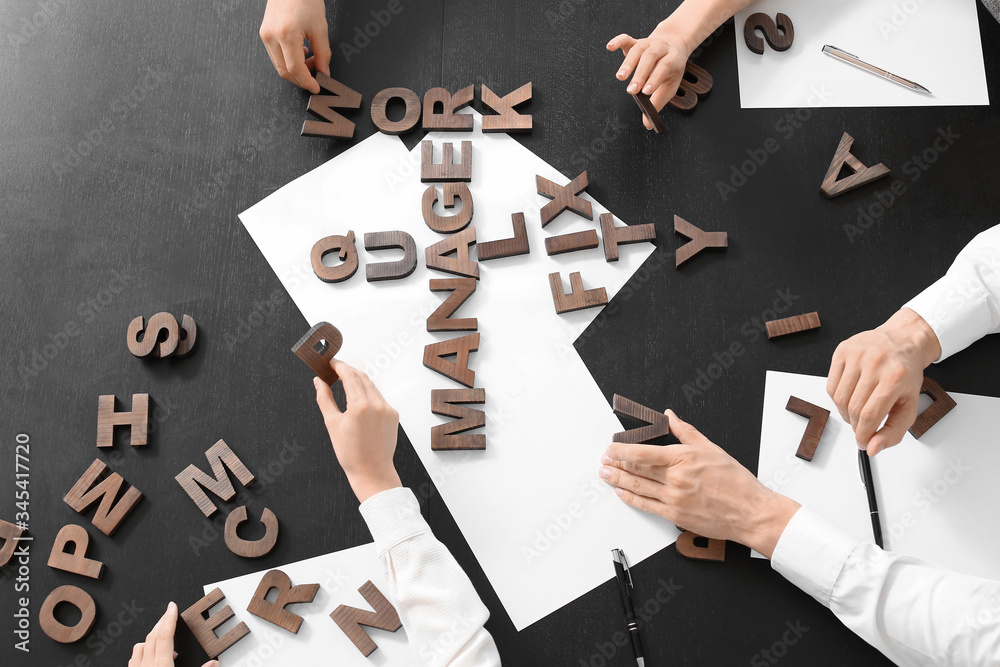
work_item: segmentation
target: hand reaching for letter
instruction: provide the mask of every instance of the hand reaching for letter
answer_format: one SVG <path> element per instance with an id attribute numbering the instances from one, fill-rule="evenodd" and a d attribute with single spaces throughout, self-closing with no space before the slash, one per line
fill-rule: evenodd
<path id="1" fill-rule="evenodd" d="M 173 667 L 176 656 L 174 650 L 173 641 L 178 615 L 178 609 L 174 602 L 170 602 L 166 611 L 146 637 L 145 642 L 135 644 L 131 658 L 128 663 L 128 667 Z M 210 660 L 202 667 L 219 667 L 219 662 L 215 660 Z"/>
<path id="2" fill-rule="evenodd" d="M 319 84 L 311 73 L 311 69 L 330 75 L 329 65 L 332 55 L 328 34 L 329 30 L 325 15 L 325 6 L 323 0 L 268 0 L 262 24 L 259 33 L 274 67 L 283 78 L 315 94 L 321 93 Z M 309 49 L 303 44 L 307 38 L 314 55 L 306 59 Z"/>
<path id="3" fill-rule="evenodd" d="M 626 91 L 631 94 L 641 92 L 650 96 L 650 102 L 660 111 L 676 93 L 683 77 L 686 65 L 691 52 L 683 37 L 672 30 L 665 20 L 646 38 L 636 40 L 628 34 L 618 35 L 607 44 L 608 51 L 623 50 L 625 58 L 616 76 L 622 82 L 632 73 L 632 79 Z M 643 113 L 643 123 L 648 130 L 653 128 L 652 121 Z"/>

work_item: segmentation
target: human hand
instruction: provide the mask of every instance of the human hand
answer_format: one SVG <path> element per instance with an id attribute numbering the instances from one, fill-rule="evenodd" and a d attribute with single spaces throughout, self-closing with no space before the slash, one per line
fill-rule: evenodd
<path id="1" fill-rule="evenodd" d="M 332 54 L 329 42 L 324 0 L 268 0 L 259 34 L 274 66 L 281 77 L 315 94 L 321 93 L 319 85 L 310 70 L 317 70 L 329 75 L 329 66 Z M 303 45 L 307 38 L 314 55 L 306 59 L 309 49 Z"/>
<path id="2" fill-rule="evenodd" d="M 767 488 L 747 469 L 690 425 L 684 422 L 671 410 L 667 410 L 670 429 L 682 444 L 664 446 L 612 443 L 604 455 L 599 473 L 603 480 L 616 487 L 616 492 L 624 502 L 643 511 L 661 516 L 678 526 L 707 538 L 732 540 L 750 547 L 770 558 L 784 528 L 799 507 L 798 503 Z"/>
<path id="3" fill-rule="evenodd" d="M 175 659 L 177 655 L 174 651 L 173 640 L 178 614 L 176 603 L 170 602 L 166 611 L 149 633 L 144 642 L 135 644 L 132 655 L 127 667 L 173 667 Z M 219 667 L 219 662 L 215 660 L 210 660 L 202 667 Z"/>
<path id="4" fill-rule="evenodd" d="M 918 415 L 918 400 L 923 379 L 923 370 L 941 355 L 940 343 L 930 326 L 914 311 L 904 308 L 875 330 L 860 333 L 841 343 L 834 352 L 828 377 L 827 390 L 843 419 L 851 424 L 859 447 L 872 456 L 899 443 Z"/>
<path id="5" fill-rule="evenodd" d="M 660 23 L 647 38 L 636 39 L 627 34 L 621 34 L 611 40 L 606 47 L 611 52 L 621 48 L 626 57 L 615 76 L 623 82 L 631 73 L 632 79 L 627 89 L 628 94 L 643 93 L 650 96 L 651 103 L 659 111 L 677 94 L 691 51 L 683 37 L 673 29 L 668 19 Z M 653 128 L 652 121 L 643 113 L 643 123 L 648 130 Z"/>
<path id="6" fill-rule="evenodd" d="M 382 491 L 402 486 L 393 464 L 393 456 L 396 444 L 399 413 L 389 405 L 367 375 L 336 359 L 331 361 L 331 366 L 340 378 L 344 386 L 347 408 L 342 412 L 334 400 L 330 386 L 318 377 L 314 380 L 317 402 L 322 413 L 338 460 L 360 502 Z"/>

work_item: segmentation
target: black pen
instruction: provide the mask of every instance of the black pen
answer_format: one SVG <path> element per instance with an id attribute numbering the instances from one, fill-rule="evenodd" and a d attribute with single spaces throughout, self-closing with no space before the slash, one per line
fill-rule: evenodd
<path id="1" fill-rule="evenodd" d="M 859 463 L 859 468 L 863 484 L 866 489 L 875 542 L 878 547 L 884 548 L 882 533 L 879 516 L 879 512 L 876 499 L 871 467 L 870 458 L 864 449 L 858 449 Z"/>
<path id="2" fill-rule="evenodd" d="M 628 588 L 634 588 L 628 562 L 624 552 L 620 549 L 613 549 L 612 554 L 615 571 L 624 610 L 627 630 L 631 639 L 638 666 L 644 667 L 644 661 L 641 643 L 639 637 L 639 633 L 633 606 Z"/>

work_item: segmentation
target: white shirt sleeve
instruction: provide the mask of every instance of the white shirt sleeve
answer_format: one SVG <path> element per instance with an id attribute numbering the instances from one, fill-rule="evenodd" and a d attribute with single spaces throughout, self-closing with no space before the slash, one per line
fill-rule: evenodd
<path id="1" fill-rule="evenodd" d="M 945 275 L 904 306 L 920 315 L 931 327 L 937 336 L 942 349 L 940 361 L 965 348 L 986 335 L 1000 331 L 1000 224 L 977 235 L 960 253 Z"/>
<path id="2" fill-rule="evenodd" d="M 870 543 L 860 542 L 806 507 L 801 507 L 788 523 L 772 554 L 772 568 L 829 608 L 850 629 L 898 665 L 1000 665 L 1000 582 L 959 574 L 913 557 L 887 552 Z"/>
<path id="3" fill-rule="evenodd" d="M 444 545 L 436 539 L 420 513 L 418 502 L 409 488 L 395 488 L 376 494 L 361 504 L 360 510 L 374 539 L 389 587 L 385 594 L 395 605 L 417 663 L 426 666 L 484 667 L 502 665 L 493 638 L 483 627 L 490 615 L 467 576 Z"/>

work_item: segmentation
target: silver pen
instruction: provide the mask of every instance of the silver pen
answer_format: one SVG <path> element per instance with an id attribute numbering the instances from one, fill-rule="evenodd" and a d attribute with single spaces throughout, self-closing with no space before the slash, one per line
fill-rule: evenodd
<path id="1" fill-rule="evenodd" d="M 898 84 L 909 89 L 928 94 L 932 93 L 923 86 L 912 81 L 865 62 L 852 54 L 848 53 L 837 47 L 829 45 L 824 45 L 822 51 L 830 56 Z"/>

